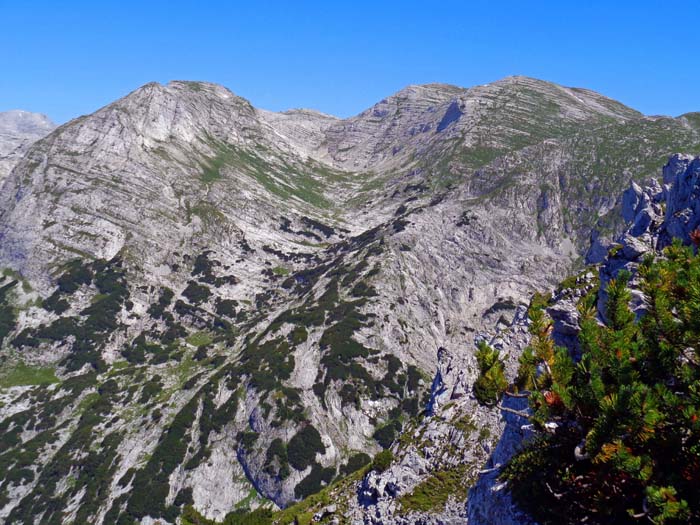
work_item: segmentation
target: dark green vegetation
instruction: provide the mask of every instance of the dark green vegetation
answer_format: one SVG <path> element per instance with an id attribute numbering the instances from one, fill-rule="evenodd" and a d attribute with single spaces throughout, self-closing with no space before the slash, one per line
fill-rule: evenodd
<path id="1" fill-rule="evenodd" d="M 425 480 L 420 483 L 408 494 L 403 495 L 397 499 L 403 512 L 421 512 L 440 511 L 451 497 L 461 500 L 465 499 L 472 480 L 467 476 L 467 465 L 459 465 L 454 467 L 434 472 Z"/>
<path id="2" fill-rule="evenodd" d="M 0 385 L 28 384 L 37 385 L 25 395 L 33 408 L 2 422 L 0 504 L 22 483 L 41 481 L 23 491 L 12 517 L 26 522 L 43 513 L 48 524 L 63 522 L 71 500 L 79 500 L 79 522 L 91 522 L 114 485 L 127 489 L 108 507 L 104 522 L 126 525 L 147 515 L 172 521 L 180 516 L 194 523 L 207 523 L 192 509 L 193 491 L 188 486 L 178 492 L 169 504 L 170 476 L 179 468 L 189 472 L 208 461 L 224 430 L 237 437 L 231 448 L 250 476 L 263 474 L 275 484 L 286 480 L 293 471 L 305 472 L 293 491 L 296 499 L 309 499 L 369 468 L 370 455 L 352 450 L 338 465 L 321 465 L 319 457 L 327 451 L 319 432 L 309 421 L 300 390 L 288 385 L 296 366 L 295 353 L 302 345 L 314 344 L 320 353 L 321 365 L 313 391 L 324 405 L 327 397 L 339 395 L 344 406 L 360 410 L 364 399 L 387 399 L 387 415 L 377 419 L 375 439 L 384 447 L 389 447 L 406 419 L 418 415 L 424 390 L 418 368 L 361 344 L 358 332 L 376 322 L 375 315 L 362 313 L 377 295 L 371 280 L 378 274 L 384 234 L 380 229 L 349 239 L 329 249 L 325 265 L 309 257 L 317 265 L 278 279 L 285 293 L 297 299 L 297 306 L 281 313 L 272 322 L 254 330 L 277 298 L 274 291 L 259 295 L 253 303 L 225 298 L 220 289 L 237 281 L 209 250 L 184 261 L 187 282 L 181 295 L 166 287 L 132 287 L 124 260 L 71 261 L 62 268 L 54 291 L 40 306 L 53 313 L 51 322 L 16 333 L 15 309 L 8 299 L 19 282 L 7 281 L 1 291 L 9 339 L 19 354 L 55 345 L 62 353 L 55 371 L 61 378 L 69 371 L 82 373 L 54 387 L 54 369 L 29 367 L 20 362 L 4 369 Z M 156 440 L 126 472 L 120 471 L 121 453 L 132 428 L 149 428 Z M 271 439 L 237 418 L 240 399 L 252 400 L 270 427 L 289 437 Z M 258 496 L 252 497 L 226 518 L 228 523 L 267 522 L 268 511 L 249 512 Z M 301 222 L 321 236 L 339 235 L 335 230 L 309 218 Z M 104 348 L 115 340 L 118 361 L 109 366 L 102 359 Z M 131 295 L 141 301 L 145 293 L 150 299 L 144 314 L 136 314 Z M 44 468 L 40 461 L 53 446 L 59 450 Z M 375 460 L 377 470 L 385 466 L 389 451 Z M 232 393 L 222 404 L 221 391 Z M 122 320 L 140 318 L 135 326 Z"/>
<path id="3" fill-rule="evenodd" d="M 25 329 L 11 342 L 18 348 L 39 346 L 43 342 L 67 341 L 69 337 L 73 338 L 70 354 L 60 363 L 69 371 L 79 370 L 86 364 L 99 371 L 105 371 L 105 365 L 99 352 L 112 333 L 119 327 L 118 315 L 122 308 L 129 308 L 129 293 L 126 281 L 126 275 L 119 256 L 109 261 L 99 260 L 89 263 L 74 260 L 66 265 L 66 270 L 57 281 L 58 288 L 52 297 L 69 297 L 81 287 L 93 285 L 97 292 L 91 304 L 73 316 L 59 318 L 48 325 L 44 325 L 36 329 Z M 63 299 L 59 299 L 54 302 L 59 303 Z"/>
<path id="4" fill-rule="evenodd" d="M 186 505 L 180 517 L 182 525 L 272 525 L 272 512 L 264 508 L 260 508 L 253 511 L 234 511 L 228 514 L 222 522 L 206 519 L 190 505 Z"/>
<path id="5" fill-rule="evenodd" d="M 80 402 L 82 409 L 76 427 L 46 466 L 38 474 L 37 484 L 8 515 L 8 523 L 32 523 L 32 517 L 43 514 L 42 522 L 50 525 L 63 523 L 65 509 L 69 501 L 83 490 L 86 498 L 77 513 L 76 522 L 85 523 L 98 510 L 100 501 L 106 496 L 110 480 L 117 466 L 117 448 L 123 436 L 117 431 L 95 442 L 94 431 L 103 421 L 103 416 L 109 413 L 113 404 L 120 397 L 116 383 L 108 381 L 99 388 L 96 394 L 84 395 L 84 391 L 94 385 L 95 375 L 89 374 L 65 381 L 61 388 L 65 395 L 56 399 L 49 399 L 45 390 L 38 390 L 35 395 L 45 398 L 42 415 L 20 412 L 3 422 L 0 432 L 5 440 L 23 429 L 33 429 L 39 432 L 31 439 L 21 443 L 17 440 L 13 444 L 14 448 L 0 456 L 1 470 L 8 474 L 2 485 L 3 492 L 0 499 L 7 498 L 6 491 L 10 484 L 18 484 L 23 478 L 30 481 L 34 479 L 34 473 L 29 468 L 50 443 L 56 442 L 58 436 L 52 427 L 59 412 L 64 408 Z M 69 473 L 74 481 L 68 489 L 60 493 L 55 490 L 57 486 Z"/>
<path id="6" fill-rule="evenodd" d="M 11 332 L 15 325 L 16 317 L 13 306 L 8 301 L 8 293 L 18 284 L 16 280 L 13 280 L 6 284 L 3 284 L 0 288 L 0 345 L 2 344 L 6 336 Z M 4 277 L 0 284 L 6 280 Z"/>
<path id="7" fill-rule="evenodd" d="M 503 362 L 499 358 L 499 352 L 491 347 L 483 341 L 479 341 L 476 356 L 479 368 L 479 376 L 473 387 L 475 396 L 480 403 L 488 405 L 493 405 L 499 400 L 502 393 L 508 387 L 508 382 L 505 377 L 505 371 Z"/>
<path id="8" fill-rule="evenodd" d="M 109 370 L 101 358 L 101 348 L 116 333 L 121 332 L 120 315 L 131 310 L 129 287 L 121 259 L 69 262 L 57 282 L 57 289 L 41 306 L 61 315 L 75 302 L 78 291 L 90 301 L 75 314 L 60 317 L 50 324 L 22 331 L 11 343 L 21 351 L 49 343 L 61 343 L 66 353 L 58 368 L 61 372 L 81 370 L 81 374 L 66 380 L 56 390 L 42 386 L 58 381 L 52 368 L 31 367 L 21 362 L 6 366 L 0 377 L 0 386 L 39 385 L 21 396 L 31 407 L 0 422 L 0 506 L 6 504 L 11 490 L 28 482 L 37 481 L 35 488 L 28 487 L 8 522 L 29 523 L 42 514 L 42 523 L 62 523 L 68 517 L 64 512 L 72 499 L 83 497 L 75 517 L 75 523 L 90 523 L 106 499 L 121 460 L 118 450 L 125 435 L 119 418 L 131 418 L 143 411 L 142 426 L 162 420 L 161 408 L 145 409 L 167 402 L 171 392 L 172 374 L 167 381 L 159 375 L 146 375 L 140 365 L 166 363 L 175 367 L 182 358 L 181 348 L 188 333 L 172 306 L 173 292 L 167 288 L 160 291 L 157 301 L 148 308 L 148 315 L 163 322 L 164 329 L 151 328 L 125 344 L 122 353 L 126 358 Z M 212 400 L 215 395 L 212 385 L 225 378 L 229 371 L 224 367 L 199 391 L 193 391 L 189 402 L 167 423 L 153 453 L 141 468 L 131 469 L 117 481 L 120 486 L 130 485 L 134 490 L 116 500 L 105 519 L 107 523 L 128 523 L 147 514 L 177 518 L 181 506 L 191 499 L 187 492 L 178 495 L 175 506 L 164 505 L 169 489 L 169 474 L 184 461 L 190 448 L 189 469 L 208 456 L 208 436 L 213 431 L 218 432 L 236 416 L 237 395 L 217 407 Z M 195 379 L 198 368 L 220 366 L 222 362 L 208 353 L 206 344 L 225 337 L 228 325 L 213 319 L 209 320 L 201 315 L 197 319 L 207 331 L 197 332 L 188 338 L 202 343 L 192 355 L 192 363 L 181 371 Z M 200 442 L 190 445 L 184 435 L 196 423 Z M 199 406 L 202 410 L 198 418 L 193 417 Z M 49 458 L 48 464 L 42 466 L 41 458 Z M 131 404 L 130 413 L 121 410 Z M 63 302 L 70 306 L 56 309 Z"/>
<path id="9" fill-rule="evenodd" d="M 197 305 L 208 300 L 211 295 L 211 293 L 208 287 L 204 285 L 199 284 L 193 281 L 190 281 L 185 289 L 181 294 L 192 304 Z"/>
<path id="10" fill-rule="evenodd" d="M 325 447 L 322 442 L 320 434 L 312 425 L 306 426 L 291 438 L 287 447 L 287 457 L 292 467 L 298 470 L 304 470 L 315 462 L 315 458 L 317 453 L 323 454 L 325 451 Z"/>
<path id="11" fill-rule="evenodd" d="M 605 326 L 596 323 L 591 299 L 582 303 L 581 360 L 575 363 L 565 349 L 556 348 L 549 337 L 549 321 L 539 309 L 532 312 L 533 345 L 523 356 L 519 385 L 533 390 L 530 399 L 534 423 L 542 432 L 511 460 L 504 472 L 518 501 L 542 523 L 579 523 L 618 524 L 648 522 L 659 524 L 695 523 L 700 520 L 700 353 L 700 258 L 689 248 L 676 243 L 657 261 L 648 258 L 640 268 L 641 287 L 648 300 L 648 309 L 638 323 L 629 308 L 628 273 L 622 272 L 609 284 Z M 544 432 L 544 423 L 556 423 L 555 432 Z M 537 366 L 546 373 L 533 373 Z"/>
<path id="12" fill-rule="evenodd" d="M 401 422 L 395 419 L 376 430 L 373 435 L 374 438 L 382 448 L 387 449 L 391 446 L 394 440 L 402 428 Z"/>
<path id="13" fill-rule="evenodd" d="M 345 476 L 355 472 L 371 462 L 372 458 L 368 455 L 364 453 L 360 452 L 349 457 L 347 463 L 341 467 L 340 471 L 340 475 Z"/>
<path id="14" fill-rule="evenodd" d="M 385 471 L 391 464 L 393 460 L 393 454 L 390 449 L 385 449 L 378 453 L 373 460 L 371 465 L 371 469 L 380 473 Z"/>
<path id="15" fill-rule="evenodd" d="M 189 443 L 186 435 L 193 423 L 198 399 L 195 397 L 177 414 L 172 423 L 162 436 L 154 452 L 144 468 L 138 471 L 134 477 L 132 483 L 133 490 L 126 506 L 123 522 L 130 523 L 139 518 L 149 515 L 174 520 L 180 512 L 174 507 L 166 508 L 165 502 L 169 489 L 168 478 L 175 468 L 183 462 Z"/>
<path id="16" fill-rule="evenodd" d="M 311 330 L 320 330 L 321 367 L 313 390 L 323 403 L 329 388 L 337 388 L 342 402 L 359 408 L 362 398 L 393 397 L 399 405 L 387 426 L 390 432 L 380 433 L 384 445 L 388 446 L 401 426 L 398 420 L 404 414 L 417 415 L 420 374 L 415 366 L 406 367 L 393 356 L 382 356 L 355 340 L 355 333 L 374 320 L 360 311 L 376 293 L 368 280 L 378 272 L 370 263 L 371 258 L 381 254 L 382 246 L 374 234 L 353 240 L 341 252 L 332 264 L 309 269 L 289 277 L 282 285 L 304 298 L 302 305 L 279 314 L 262 334 L 249 340 L 241 352 L 240 371 L 249 378 L 249 384 L 262 394 L 264 414 L 272 416 L 272 427 L 293 424 L 301 427 L 288 443 L 276 438 L 269 444 L 264 456 L 263 470 L 269 475 L 284 480 L 292 469 L 301 470 L 312 468 L 295 488 L 296 498 L 307 497 L 329 483 L 336 474 L 336 468 L 323 468 L 314 458 L 325 450 L 318 431 L 307 423 L 299 392 L 284 385 L 295 367 L 294 348 L 307 342 Z M 239 444 L 249 454 L 259 447 L 259 435 L 248 431 L 239 434 Z M 343 475 L 355 471 L 370 460 L 363 455 L 354 455 L 342 469 Z M 368 371 L 368 365 L 386 362 L 386 375 L 378 378 Z M 313 293 L 313 287 L 323 278 L 327 279 L 320 291 Z M 344 263 L 349 254 L 353 255 L 354 264 Z"/>
<path id="17" fill-rule="evenodd" d="M 332 481 L 336 473 L 336 469 L 333 467 L 324 468 L 318 464 L 314 464 L 309 474 L 296 485 L 295 490 L 295 496 L 300 499 L 303 499 L 317 492 L 325 485 Z"/>
<path id="18" fill-rule="evenodd" d="M 17 395 L 18 407 L 31 406 L 1 423 L 0 498 L 20 500 L 14 519 L 32 522 L 70 520 L 87 523 L 97 520 L 96 502 L 111 501 L 106 523 L 131 523 L 147 513 L 170 520 L 181 514 L 184 522 L 209 523 L 191 509 L 197 492 L 187 485 L 199 468 L 223 451 L 243 468 L 232 482 L 243 483 L 243 473 L 270 498 L 280 494 L 280 482 L 300 473 L 301 482 L 289 492 L 307 501 L 283 516 L 307 524 L 320 505 L 332 500 L 334 476 L 356 479 L 369 468 L 369 452 L 385 448 L 370 464 L 378 472 L 390 466 L 392 445 L 422 409 L 420 372 L 411 364 L 378 350 L 378 324 L 397 320 L 391 311 L 376 316 L 379 266 L 396 255 L 409 261 L 422 255 L 410 237 L 417 215 L 458 193 L 502 207 L 515 194 L 545 210 L 548 203 L 564 203 L 563 228 L 575 241 L 586 240 L 599 215 L 630 178 L 652 175 L 671 150 L 698 151 L 697 115 L 684 120 L 646 119 L 612 101 L 600 103 L 631 120 L 625 123 L 593 110 L 585 122 L 571 117 L 570 98 L 555 88 L 514 81 L 499 100 L 486 97 L 467 128 L 458 126 L 464 90 L 448 87 L 449 109 L 421 142 L 420 150 L 390 152 L 397 162 L 391 173 L 345 173 L 282 154 L 255 131 L 254 111 L 241 100 L 236 110 L 251 118 L 239 133 L 217 132 L 216 137 L 237 137 L 235 146 L 208 134 L 203 120 L 200 137 L 183 145 L 177 132 L 153 150 L 167 163 L 138 166 L 156 182 L 142 191 L 157 203 L 162 174 L 177 198 L 179 217 L 170 217 L 170 209 L 139 200 L 131 180 L 96 163 L 87 183 L 66 168 L 65 179 L 71 190 L 60 196 L 49 178 L 24 174 L 27 181 L 50 180 L 45 189 L 66 209 L 74 205 L 76 237 L 97 235 L 77 230 L 85 212 L 105 214 L 127 233 L 126 250 L 113 261 L 73 261 L 58 269 L 55 291 L 40 303 L 50 321 L 19 333 L 13 328 L 25 305 L 11 305 L 19 288 L 12 278 L 0 281 L 0 340 L 13 355 L 0 378 L 0 386 L 35 385 Z M 168 255 L 171 272 L 143 276 L 139 259 L 141 233 L 118 210 L 82 209 L 91 200 L 93 183 L 145 209 L 147 216 L 167 229 L 172 221 L 186 222 L 194 237 L 177 249 L 189 250 L 210 241 L 212 250 Z M 373 440 L 364 452 L 343 449 L 337 465 L 328 465 L 322 434 L 334 434 L 317 407 L 339 409 L 347 416 L 369 409 L 373 400 Z M 261 246 L 237 219 L 247 204 L 236 210 L 225 200 L 242 189 L 254 198 L 250 209 L 276 221 L 285 238 L 309 251 L 282 251 L 279 244 Z M 402 501 L 404 509 L 428 510 L 456 487 L 454 472 L 439 470 Z M 504 386 L 503 367 L 493 349 L 479 349 L 480 376 L 474 391 L 483 404 L 495 404 Z M 392 219 L 354 238 L 336 224 L 346 211 L 358 212 L 365 203 L 368 214 L 382 207 Z M 247 259 L 266 259 L 257 296 L 231 298 Z M 266 510 L 249 512 L 259 502 L 254 492 L 226 519 L 227 523 L 266 523 L 271 519 Z M 481 215 L 469 203 L 449 218 L 463 236 L 478 229 Z M 291 386 L 310 359 L 320 362 L 311 393 Z M 59 385 L 53 369 L 21 365 L 41 352 L 55 357 L 58 379 L 81 373 Z M 240 259 L 215 259 L 219 241 L 241 248 Z M 537 355 L 522 365 L 521 384 L 536 380 Z M 559 229 L 537 216 L 539 234 L 559 236 Z M 205 84 L 189 83 L 186 90 L 200 98 L 212 89 Z M 143 437 L 125 473 L 123 451 Z M 187 481 L 176 494 L 168 479 L 177 471 Z M 126 492 L 114 501 L 105 496 L 115 485 Z M 391 125 L 403 125 L 400 104 Z M 133 116 L 123 110 L 119 116 L 125 126 Z M 567 368 L 550 372 L 563 382 Z M 64 515 L 70 507 L 80 509 L 77 517 Z M 126 268 L 133 271 L 134 282 L 128 283 Z M 373 152 L 391 161 L 381 148 Z M 178 113 L 192 107 L 178 103 Z M 604 218 L 599 227 L 613 228 Z M 69 197 L 86 192 L 77 202 Z"/>
<path id="19" fill-rule="evenodd" d="M 290 474 L 288 457 L 287 452 L 287 447 L 281 438 L 274 438 L 267 451 L 264 467 L 265 472 L 270 475 L 276 475 L 282 480 L 287 478 Z"/>

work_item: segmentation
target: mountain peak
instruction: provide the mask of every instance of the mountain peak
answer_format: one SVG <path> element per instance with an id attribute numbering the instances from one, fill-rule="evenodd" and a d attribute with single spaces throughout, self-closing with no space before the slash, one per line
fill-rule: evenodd
<path id="1" fill-rule="evenodd" d="M 54 128 L 55 124 L 45 114 L 31 112 L 23 110 L 12 110 L 4 112 L 0 112 L 0 133 L 33 134 L 47 132 Z"/>
<path id="2" fill-rule="evenodd" d="M 465 91 L 465 88 L 450 84 L 444 83 L 427 83 L 425 84 L 410 84 L 400 90 L 393 95 L 393 97 L 401 96 L 408 97 L 416 97 L 427 96 L 437 94 L 455 94 Z"/>
<path id="3" fill-rule="evenodd" d="M 518 93 L 528 92 L 539 97 L 546 97 L 546 101 L 558 103 L 565 108 L 569 108 L 571 114 L 595 113 L 602 116 L 620 119 L 638 118 L 643 114 L 617 101 L 590 89 L 564 86 L 550 81 L 519 75 L 510 76 L 480 87 L 484 88 L 493 87 L 499 89 L 504 89 Z"/>
<path id="4" fill-rule="evenodd" d="M 0 184 L 6 176 L 34 142 L 51 132 L 56 126 L 46 115 L 22 110 L 13 110 L 5 112 L 0 112 Z"/>

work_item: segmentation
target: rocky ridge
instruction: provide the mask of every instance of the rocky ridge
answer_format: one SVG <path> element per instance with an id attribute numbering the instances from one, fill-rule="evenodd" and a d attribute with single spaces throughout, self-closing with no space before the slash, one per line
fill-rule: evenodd
<path id="1" fill-rule="evenodd" d="M 442 85 L 410 87 L 352 119 L 340 120 L 310 111 L 263 112 L 218 85 L 188 82 L 148 85 L 94 114 L 69 123 L 32 147 L 6 180 L 0 200 L 0 259 L 7 268 L 2 301 L 11 320 L 3 332 L 4 380 L 1 432 L 9 453 L 0 457 L 9 475 L 0 487 L 0 514 L 10 522 L 92 522 L 175 521 L 186 504 L 219 521 L 231 510 L 286 505 L 326 486 L 398 439 L 408 463 L 366 480 L 361 508 L 378 509 L 377 520 L 393 519 L 391 491 L 406 493 L 436 469 L 474 481 L 505 428 L 498 414 L 478 406 L 469 393 L 477 374 L 473 350 L 475 338 L 508 334 L 525 343 L 524 307 L 534 291 L 552 287 L 577 265 L 594 228 L 599 245 L 620 226 L 610 216 L 619 203 L 612 196 L 632 179 L 642 181 L 658 157 L 676 149 L 698 149 L 698 129 L 687 119 L 651 119 L 599 95 L 522 77 L 466 90 Z M 455 520 L 470 515 L 461 498 L 451 499 L 446 512 Z M 506 339 L 492 343 L 508 354 L 510 375 L 519 352 Z M 441 509 L 422 510 L 421 501 L 412 502 L 424 520 L 440 520 Z M 439 347 L 441 387 L 429 392 Z M 449 430 L 454 415 L 471 412 L 459 432 Z M 348 503 L 344 511 L 364 521 L 368 514 Z M 430 405 L 433 417 L 424 425 L 419 414 Z M 98 446 L 90 448 L 83 440 L 87 432 Z M 28 382 L 24 362 L 34 365 Z"/>
<path id="2" fill-rule="evenodd" d="M 0 185 L 15 165 L 33 143 L 46 135 L 56 127 L 45 115 L 18 110 L 0 113 Z"/>

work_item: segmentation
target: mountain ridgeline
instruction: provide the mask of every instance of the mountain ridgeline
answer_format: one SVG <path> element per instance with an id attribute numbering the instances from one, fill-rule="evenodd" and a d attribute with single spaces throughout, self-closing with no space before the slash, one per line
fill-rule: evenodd
<path id="1" fill-rule="evenodd" d="M 514 381 L 519 357 L 529 340 L 525 312 L 535 292 L 554 289 L 562 279 L 606 258 L 639 210 L 628 207 L 645 202 L 643 191 L 621 192 L 656 177 L 672 153 L 700 154 L 700 116 L 649 117 L 594 92 L 519 76 L 468 89 L 438 84 L 410 86 L 352 118 L 340 119 L 311 110 L 263 111 L 218 85 L 200 82 L 150 83 L 100 110 L 55 128 L 41 117 L 31 129 L 0 131 L 0 144 L 22 144 L 5 157 L 0 206 L 0 521 L 16 524 L 289 523 L 529 523 L 482 469 L 517 449 L 513 418 L 472 393 L 484 373 L 484 341 L 501 352 L 503 381 Z M 512 412 L 526 410 L 516 398 L 507 401 Z M 556 321 L 557 301 L 548 306 Z"/>
<path id="2" fill-rule="evenodd" d="M 19 110 L 0 113 L 0 182 L 2 182 L 17 161 L 21 158 L 32 143 L 49 133 L 55 126 L 46 116 Z"/>

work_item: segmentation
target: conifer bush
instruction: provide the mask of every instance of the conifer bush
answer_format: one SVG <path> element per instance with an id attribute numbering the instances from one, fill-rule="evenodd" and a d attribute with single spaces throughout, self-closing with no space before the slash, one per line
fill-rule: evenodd
<path id="1" fill-rule="evenodd" d="M 11 332 L 15 325 L 16 315 L 12 306 L 7 300 L 7 294 L 13 287 L 17 285 L 17 281 L 13 281 L 5 285 L 0 288 L 0 345 L 7 335 Z"/>
<path id="2" fill-rule="evenodd" d="M 641 288 L 647 300 L 646 311 L 639 321 L 629 307 L 628 273 L 623 271 L 609 283 L 605 325 L 596 320 L 594 309 L 583 303 L 580 339 L 582 350 L 580 360 L 576 363 L 565 349 L 556 348 L 550 337 L 551 322 L 540 309 L 532 313 L 533 342 L 523 355 L 518 382 L 521 388 L 530 389 L 531 420 L 539 431 L 502 471 L 517 501 L 541 523 L 651 524 L 664 525 L 700 522 L 700 317 L 700 258 L 677 241 L 665 251 L 665 257 L 655 260 L 649 258 L 640 266 Z"/>
<path id="3" fill-rule="evenodd" d="M 288 460 L 292 467 L 298 470 L 303 471 L 310 465 L 314 463 L 316 455 L 325 453 L 325 448 L 320 434 L 310 423 L 296 433 L 289 442 L 287 448 L 287 454 Z"/>
<path id="4" fill-rule="evenodd" d="M 387 470 L 393 461 L 394 457 L 392 451 L 389 449 L 385 449 L 378 453 L 374 458 L 371 465 L 371 470 L 381 473 Z"/>
<path id="5" fill-rule="evenodd" d="M 500 360 L 498 351 L 492 348 L 484 342 L 480 341 L 477 348 L 476 356 L 480 373 L 473 387 L 475 396 L 480 403 L 488 405 L 494 405 L 500 398 L 502 393 L 507 388 L 508 383 L 505 377 L 504 363 Z"/>

